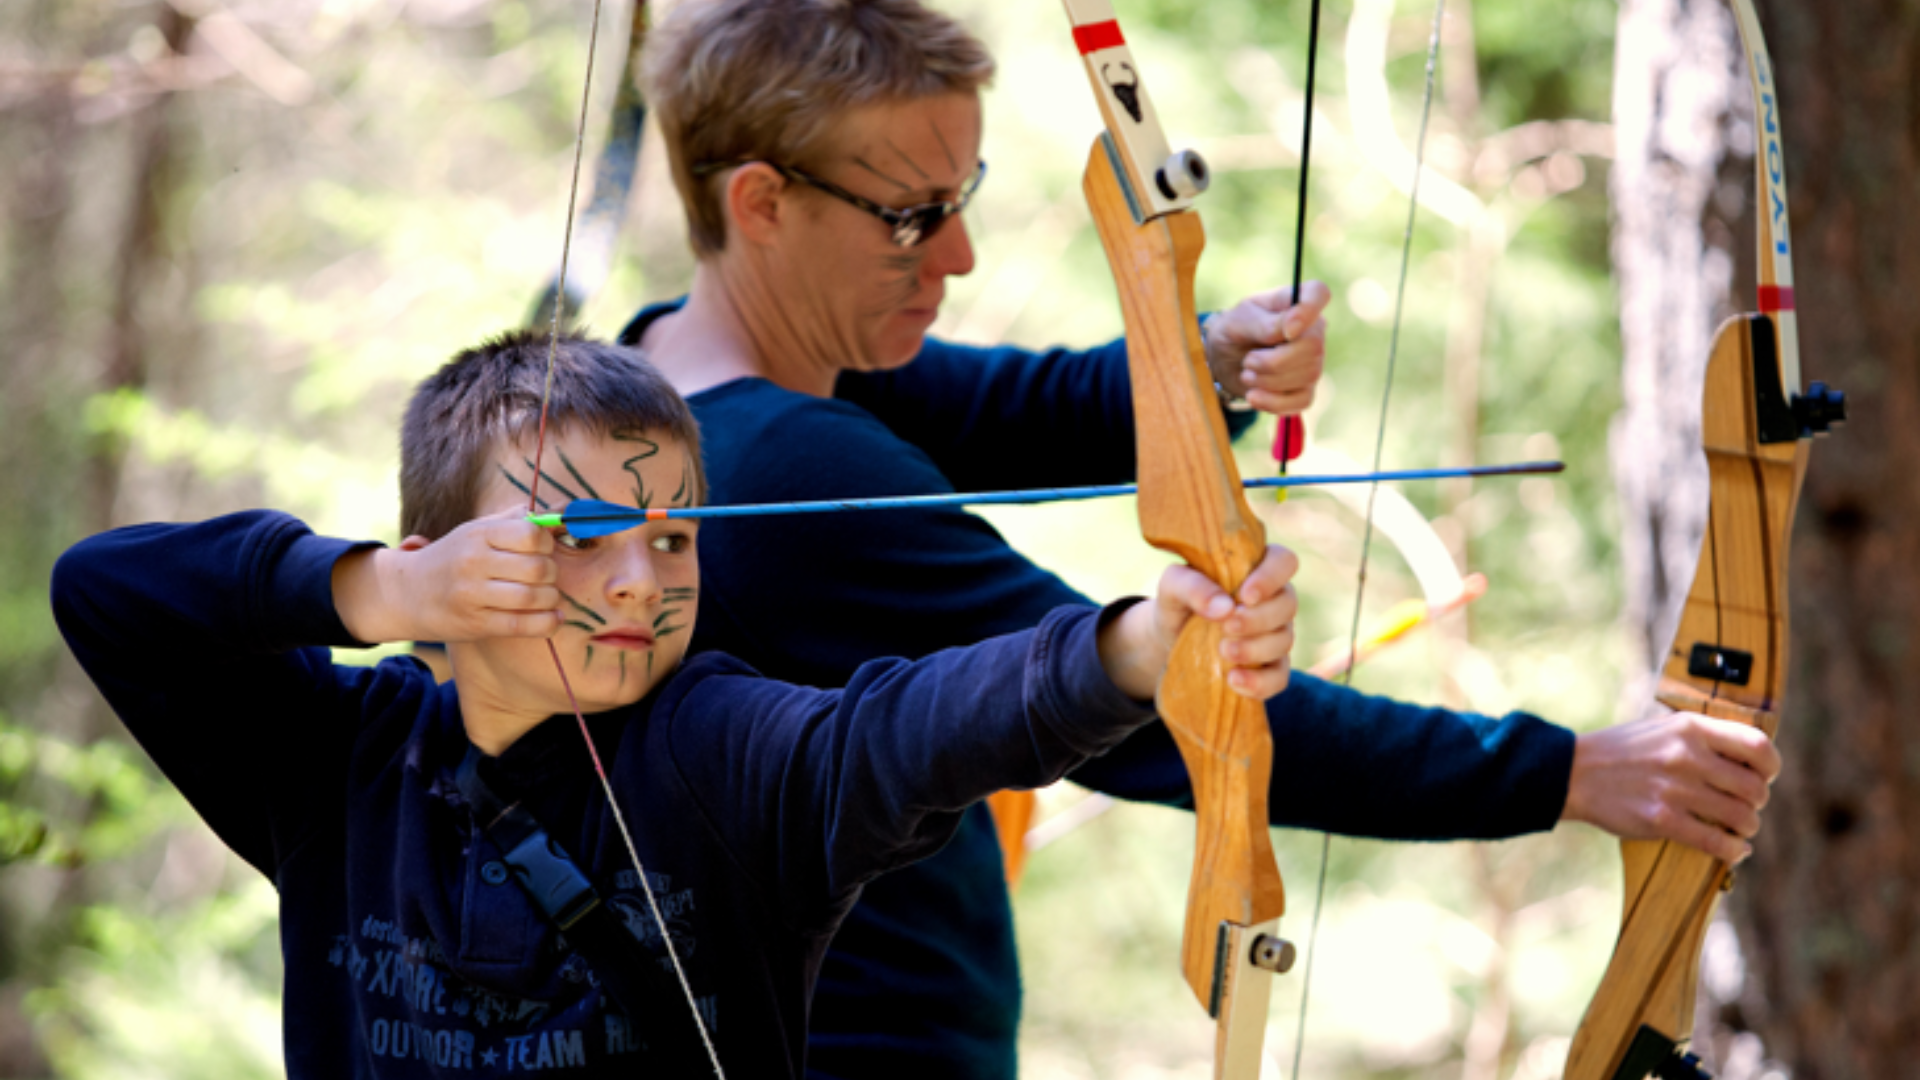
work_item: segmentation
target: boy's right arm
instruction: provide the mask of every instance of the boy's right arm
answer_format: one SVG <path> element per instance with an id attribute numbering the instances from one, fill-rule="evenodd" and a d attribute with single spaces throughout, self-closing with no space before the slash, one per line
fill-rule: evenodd
<path id="1" fill-rule="evenodd" d="M 355 726 L 340 719 L 348 703 L 343 678 L 369 679 L 366 669 L 334 669 L 324 645 L 358 645 L 337 617 L 331 596 L 331 568 L 341 556 L 365 546 L 318 537 L 286 515 L 253 511 L 189 525 L 140 525 L 97 535 L 69 549 L 56 566 L 52 584 L 53 613 L 74 654 L 143 747 L 229 845 L 269 877 L 302 831 L 301 820 L 326 793 L 327 778 L 337 779 Z"/>
<path id="2" fill-rule="evenodd" d="M 551 557 L 556 542 L 548 531 L 527 521 L 523 511 L 514 510 L 479 518 L 459 526 L 436 543 L 411 535 L 395 549 L 370 548 L 351 551 L 335 562 L 331 577 L 333 598 L 343 626 L 363 643 L 412 641 L 461 642 L 485 638 L 550 636 L 560 625 L 560 593 L 556 587 L 557 569 Z"/>

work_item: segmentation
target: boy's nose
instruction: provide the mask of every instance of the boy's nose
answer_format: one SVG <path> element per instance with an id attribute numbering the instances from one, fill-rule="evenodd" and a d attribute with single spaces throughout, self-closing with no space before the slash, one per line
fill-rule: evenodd
<path id="1" fill-rule="evenodd" d="M 648 602 L 660 593 L 659 579 L 653 564 L 651 548 L 642 541 L 623 545 L 608 580 L 607 588 L 610 596 L 616 599 L 629 602 Z"/>

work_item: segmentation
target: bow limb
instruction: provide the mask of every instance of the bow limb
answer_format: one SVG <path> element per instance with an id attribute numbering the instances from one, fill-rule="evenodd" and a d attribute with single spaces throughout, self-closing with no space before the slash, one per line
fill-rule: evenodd
<path id="1" fill-rule="evenodd" d="M 1241 584 L 1265 553 L 1265 528 L 1246 501 L 1198 331 L 1193 280 L 1205 233 L 1189 202 L 1206 184 L 1206 169 L 1196 154 L 1172 154 L 1110 7 L 1104 0 L 1065 0 L 1108 129 L 1092 147 L 1083 187 L 1115 279 L 1125 323 L 1136 420 L 1140 521 L 1147 542 L 1180 557 L 1230 591 Z M 1271 982 L 1257 966 L 1279 971 L 1290 964 L 1292 948 L 1272 935 L 1284 907 L 1284 890 L 1268 837 L 1267 797 L 1273 745 L 1263 704 L 1235 694 L 1227 685 L 1219 625 L 1194 618 L 1176 643 L 1158 698 L 1159 711 L 1180 745 L 1194 789 L 1198 836 L 1182 948 L 1182 966 L 1188 984 L 1217 1021 L 1215 1077 L 1252 1077 L 1258 1074 Z"/>
<path id="2" fill-rule="evenodd" d="M 1817 383 L 1802 395 L 1781 133 L 1772 65 L 1750 0 L 1731 0 L 1750 73 L 1756 123 L 1758 313 L 1732 317 L 1719 328 L 1707 363 L 1701 437 L 1709 471 L 1709 511 L 1699 562 L 1659 682 L 1658 700 L 1672 708 L 1743 722 L 1774 736 L 1785 700 L 1788 643 L 1787 554 L 1792 522 L 1808 463 L 1810 439 L 1844 417 L 1844 398 Z M 1572 1043 L 1566 1080 L 1640 1080 L 1650 1074 L 1680 1080 L 1707 1076 L 1694 1055 L 1679 1050 L 1691 1036 L 1701 946 L 1714 906 L 1734 882 L 1730 865 L 1674 841 L 1624 841 L 1625 889 L 1622 931 L 1611 963 Z"/>
<path id="3" fill-rule="evenodd" d="M 592 195 L 572 235 L 573 250 L 565 275 L 557 272 L 542 288 L 526 325 L 534 327 L 553 324 L 558 302 L 560 326 L 570 326 L 608 278 L 629 209 L 638 167 L 647 109 L 640 83 L 640 60 L 649 25 L 648 0 L 633 0 L 621 82 L 609 114 L 606 138 L 594 167 Z"/>

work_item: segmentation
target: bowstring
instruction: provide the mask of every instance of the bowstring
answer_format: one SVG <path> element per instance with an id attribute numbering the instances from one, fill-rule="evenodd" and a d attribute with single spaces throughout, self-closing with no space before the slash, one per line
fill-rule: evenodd
<path id="1" fill-rule="evenodd" d="M 1373 471 L 1379 471 L 1384 451 L 1384 441 L 1397 362 L 1411 252 L 1424 167 L 1424 151 L 1428 131 L 1446 0 L 1436 0 L 1424 73 L 1424 90 L 1392 324 L 1373 455 Z M 1305 957 L 1292 1068 L 1292 1080 L 1300 1079 L 1316 940 L 1323 910 L 1330 858 L 1331 832 L 1323 832 L 1319 871 Z M 1368 485 L 1362 545 L 1350 626 L 1348 660 L 1340 674 L 1341 687 L 1350 689 L 1357 658 L 1357 648 L 1374 526 L 1374 515 L 1379 483 Z M 1306 123 L 1311 126 L 1310 109 Z"/>
<path id="2" fill-rule="evenodd" d="M 716 1077 L 725 1077 L 712 1037 L 703 1017 L 636 846 L 553 639 L 549 637 L 547 647 L 607 803 L 636 872 L 648 906 Z M 578 117 L 560 265 L 554 288 L 556 297 L 565 297 L 571 252 L 603 0 L 594 0 L 589 38 L 586 68 Z M 537 512 L 540 481 L 564 302 L 555 302 L 552 311 L 533 472 L 529 487 L 529 515 Z"/>

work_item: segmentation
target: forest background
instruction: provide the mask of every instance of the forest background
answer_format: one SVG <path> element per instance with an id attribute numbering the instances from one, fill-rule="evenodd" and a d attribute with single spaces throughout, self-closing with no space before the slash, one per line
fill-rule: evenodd
<path id="1" fill-rule="evenodd" d="M 219 845 L 124 736 L 60 645 L 45 604 L 48 567 L 66 544 L 103 527 L 267 505 L 298 513 L 322 532 L 396 540 L 395 423 L 409 387 L 459 348 L 523 322 L 558 260 L 591 5 L 555 0 L 17 0 L 0 6 L 0 349 L 0 802 L 0 1077 L 280 1076 L 275 893 Z M 1361 667 L 1360 688 L 1496 714 L 1522 708 L 1584 730 L 1643 708 L 1646 626 L 1634 623 L 1620 540 L 1635 529 L 1614 493 L 1623 391 L 1607 192 L 1618 6 L 1608 0 L 1449 2 L 1402 318 L 1395 320 L 1431 7 L 1362 0 L 1327 5 L 1320 62 L 1306 272 L 1333 285 L 1328 372 L 1309 418 L 1315 472 L 1370 461 L 1397 339 L 1384 462 L 1399 467 L 1563 457 L 1557 478 L 1408 488 L 1383 496 L 1388 525 L 1369 562 L 1362 637 L 1414 602 L 1451 600 L 1467 571 L 1486 574 L 1486 596 Z M 1596 831 L 1567 828 L 1496 845 L 1333 843 L 1317 933 L 1306 942 L 1323 850 L 1318 835 L 1276 831 L 1293 935 L 1314 955 L 1303 1076 L 1555 1077 L 1618 929 L 1619 860 Z M 1211 1035 L 1174 969 L 1192 842 L 1190 817 L 1149 807 L 1095 808 L 1068 787 L 1044 794 L 1045 813 L 1088 819 L 1034 853 L 1016 898 L 1026 985 L 1025 1072 L 1036 1077 L 1205 1076 Z M 1119 332 L 1112 282 L 1084 210 L 1078 176 L 1098 120 L 1056 4 L 945 0 L 996 51 L 1001 73 L 986 98 L 988 181 L 967 217 L 980 265 L 951 287 L 937 334 L 965 341 L 1092 345 Z M 1170 133 L 1215 167 L 1199 286 L 1203 309 L 1286 284 L 1293 249 L 1308 0 L 1137 0 L 1121 12 Z M 1300 667 L 1345 647 L 1364 530 L 1354 498 L 1303 492 L 1264 506 L 1271 534 L 1303 554 Z M 1016 546 L 1097 598 L 1142 590 L 1165 558 L 1140 543 L 1130 502 L 990 514 Z M 642 303 L 680 294 L 692 269 L 678 208 L 650 133 L 623 234 L 583 321 L 609 335 Z M 1727 1078 L 1788 1075 L 1735 1009 L 1712 1045 Z M 625 51 L 623 4 L 606 13 L 587 148 L 596 152 Z M 1749 995 L 1738 938 L 1724 921 L 1709 938 L 1707 991 L 1721 1004 Z M 1280 981 L 1268 1043 L 1277 1076 L 1293 1051 L 1303 978 Z M 1267 473 L 1264 430 L 1243 441 L 1242 471 Z M 231 748 L 234 768 L 284 768 Z"/>

